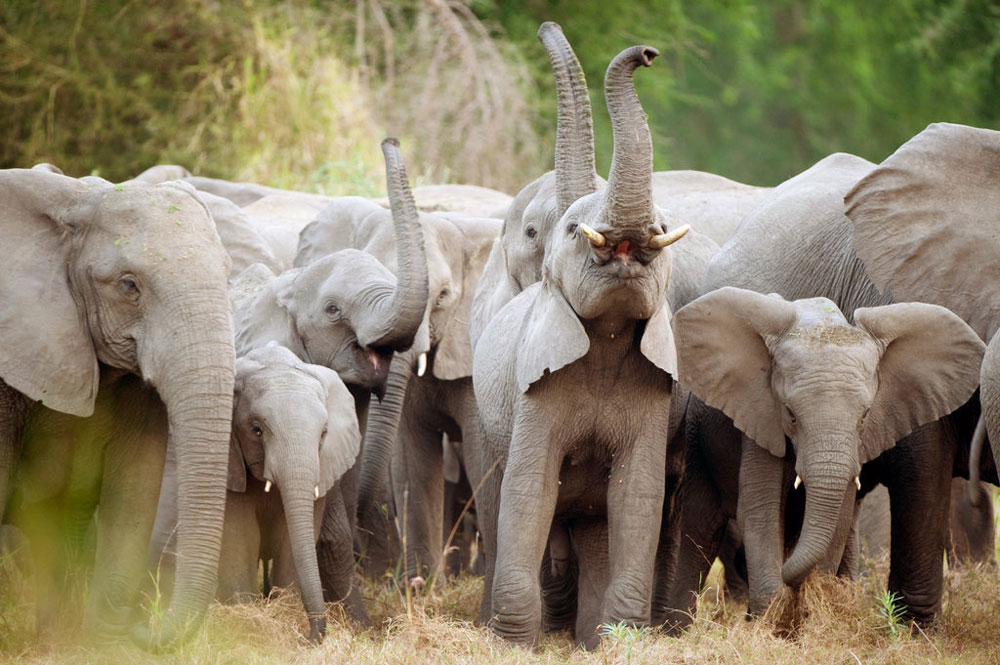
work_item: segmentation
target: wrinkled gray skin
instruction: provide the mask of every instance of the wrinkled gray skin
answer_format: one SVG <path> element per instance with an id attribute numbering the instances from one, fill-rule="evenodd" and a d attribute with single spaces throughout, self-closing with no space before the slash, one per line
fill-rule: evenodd
<path id="1" fill-rule="evenodd" d="M 323 365 L 337 372 L 355 398 L 358 423 L 365 429 L 371 392 L 384 396 L 393 352 L 410 349 L 424 321 L 428 282 L 423 227 L 414 207 L 398 146 L 393 138 L 383 142 L 392 212 L 391 219 L 398 254 L 396 276 L 369 253 L 349 248 L 329 254 L 305 266 L 294 268 L 274 277 L 262 266 L 253 266 L 232 283 L 237 352 L 242 353 L 276 340 L 306 362 Z M 318 550 L 325 597 L 329 600 L 340 600 L 355 592 L 352 543 L 356 508 L 359 465 L 355 465 L 340 482 L 340 492 L 329 492 Z M 368 617 L 355 615 L 356 619 L 365 623 Z"/>
<path id="2" fill-rule="evenodd" d="M 499 222 L 493 219 L 448 217 L 437 214 L 420 214 L 427 259 L 429 297 L 413 347 L 393 360 L 383 400 L 371 408 L 365 439 L 358 501 L 359 539 L 366 571 L 378 579 L 395 561 L 395 551 L 387 530 L 396 511 L 403 521 L 402 498 L 405 491 L 409 573 L 426 575 L 440 561 L 443 528 L 442 432 L 458 443 L 475 434 L 478 422 L 471 390 L 471 352 L 467 325 L 472 291 L 478 280 L 490 246 L 498 232 Z M 358 196 L 336 200 L 301 233 L 297 263 L 304 266 L 348 244 L 376 258 L 392 272 L 399 268 L 389 212 Z M 399 486 L 396 501 L 390 500 L 389 464 L 395 468 L 392 478 Z M 419 355 L 426 354 L 426 372 L 418 377 Z"/>
<path id="3" fill-rule="evenodd" d="M 772 188 L 751 186 L 709 173 L 688 170 L 661 171 L 653 173 L 653 194 L 656 204 L 713 241 L 721 246 L 729 239 L 745 215 L 764 198 Z"/>
<path id="4" fill-rule="evenodd" d="M 310 622 L 310 641 L 319 642 L 325 631 L 325 610 L 315 547 L 328 492 L 334 491 L 340 477 L 354 465 L 361 447 L 353 397 L 335 372 L 323 366 L 305 364 L 284 347 L 270 346 L 254 350 L 237 360 L 225 528 L 223 536 L 218 597 L 226 601 L 249 594 L 257 597 L 258 560 L 271 561 L 270 584 L 284 588 L 297 581 Z M 355 594 L 351 601 L 360 604 L 360 597 Z"/>
<path id="5" fill-rule="evenodd" d="M 96 558 L 84 623 L 92 633 L 122 633 L 132 625 L 148 536 L 152 525 L 167 436 L 177 447 L 180 483 L 178 546 L 183 556 L 174 600 L 161 627 L 161 640 L 171 643 L 196 625 L 214 591 L 221 540 L 234 359 L 229 302 L 225 291 L 230 264 L 206 210 L 191 188 L 180 184 L 115 186 L 95 178 L 80 180 L 34 170 L 0 171 L 0 232 L 10 256 L 0 270 L 0 511 L 8 494 L 10 474 L 23 442 L 19 485 L 7 518 L 20 521 L 39 555 L 39 613 L 46 616 L 63 597 L 64 554 L 77 548 L 96 505 L 100 503 Z M 146 644 L 152 642 L 146 628 L 136 628 L 134 637 Z"/>
<path id="6" fill-rule="evenodd" d="M 703 287 L 706 292 L 729 284 L 761 293 L 777 292 L 788 298 L 828 297 L 842 312 L 888 304 L 892 301 L 872 284 L 859 257 L 853 252 L 851 223 L 844 215 L 843 197 L 874 165 L 852 155 L 834 154 L 776 188 L 745 219 L 710 264 Z M 902 595 L 912 618 L 929 622 L 940 609 L 943 552 L 947 530 L 947 494 L 951 476 L 967 474 L 968 447 L 977 416 L 974 401 L 943 420 L 926 424 L 900 440 L 894 448 L 865 464 L 861 475 L 862 495 L 880 482 L 888 486 L 893 506 L 906 506 L 894 511 L 889 589 Z M 723 491 L 687 484 L 685 501 L 712 515 L 721 510 L 735 516 L 737 508 L 724 497 L 736 497 L 737 464 L 708 461 L 696 453 L 688 459 L 688 470 L 700 466 L 714 474 Z M 690 581 L 677 587 L 674 600 L 656 613 L 691 602 L 686 592 L 705 560 L 695 543 L 709 551 L 717 547 L 721 525 L 705 520 L 690 538 L 685 538 L 677 575 Z M 702 414 L 704 435 L 738 448 L 741 436 L 723 414 Z M 789 566 L 787 581 L 771 573 L 764 590 L 774 593 L 782 582 L 796 582 L 806 566 Z M 758 445 L 753 451 L 752 463 L 761 456 Z M 839 519 L 832 519 L 826 529 L 835 529 Z M 747 549 L 748 570 L 755 566 Z M 761 562 L 758 567 L 773 570 L 770 563 Z M 755 609 L 769 593 L 760 594 Z"/>
<path id="7" fill-rule="evenodd" d="M 667 446 L 662 433 L 667 431 L 674 359 L 666 296 L 671 256 L 649 243 L 665 231 L 666 218 L 651 202 L 652 148 L 646 121 L 631 81 L 632 72 L 657 54 L 651 47 L 631 47 L 610 64 L 605 84 L 615 141 L 609 184 L 603 191 L 586 194 L 571 204 L 551 233 L 545 252 L 542 281 L 526 288 L 491 318 L 476 345 L 473 380 L 485 438 L 480 469 L 495 465 L 504 475 L 488 477 L 476 499 L 487 557 L 486 576 L 492 629 L 512 642 L 534 644 L 542 621 L 538 573 L 554 517 L 561 521 L 572 515 L 580 572 L 579 593 L 601 597 L 597 602 L 581 596 L 575 636 L 588 647 L 600 641 L 596 631 L 599 623 L 624 621 L 638 625 L 648 623 L 654 559 L 663 498 Z M 604 242 L 589 240 L 580 223 L 603 235 Z"/>

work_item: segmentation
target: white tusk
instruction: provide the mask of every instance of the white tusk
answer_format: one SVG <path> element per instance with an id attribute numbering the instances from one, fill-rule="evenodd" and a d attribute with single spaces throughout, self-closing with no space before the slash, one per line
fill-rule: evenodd
<path id="1" fill-rule="evenodd" d="M 319 499 L 320 495 L 319 485 L 315 485 L 314 488 L 314 495 L 315 499 Z"/>
<path id="2" fill-rule="evenodd" d="M 421 377 L 425 375 L 427 364 L 427 353 L 423 352 L 418 356 L 417 367 L 417 376 Z"/>
<path id="3" fill-rule="evenodd" d="M 594 247 L 603 247 L 606 243 L 606 238 L 600 233 L 583 223 L 579 223 L 578 228 L 581 232 L 590 242 Z"/>
<path id="4" fill-rule="evenodd" d="M 690 224 L 685 224 L 680 227 L 668 233 L 655 235 L 650 238 L 649 243 L 649 247 L 653 249 L 661 249 L 679 240 L 691 230 Z"/>
<path id="5" fill-rule="evenodd" d="M 798 489 L 802 483 L 802 478 L 798 475 L 797 474 L 794 483 L 794 489 Z"/>
<path id="6" fill-rule="evenodd" d="M 265 493 L 269 493 L 271 489 L 273 483 L 269 480 L 265 481 L 265 485 L 264 489 Z"/>
<path id="7" fill-rule="evenodd" d="M 861 486 L 860 477 L 856 475 L 855 482 L 858 491 L 859 490 L 860 492 Z"/>

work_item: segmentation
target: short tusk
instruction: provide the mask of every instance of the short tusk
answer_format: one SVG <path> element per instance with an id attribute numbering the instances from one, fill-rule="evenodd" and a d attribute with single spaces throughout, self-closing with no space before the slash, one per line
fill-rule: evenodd
<path id="1" fill-rule="evenodd" d="M 423 352 L 418 356 L 417 367 L 417 376 L 421 377 L 425 375 L 427 364 L 427 353 Z"/>
<path id="2" fill-rule="evenodd" d="M 794 489 L 798 489 L 802 483 L 802 478 L 798 475 L 797 474 L 794 483 Z"/>
<path id="3" fill-rule="evenodd" d="M 606 244 L 606 240 L 605 236 L 583 223 L 579 223 L 578 228 L 581 232 L 590 242 L 594 247 L 602 247 Z"/>
<path id="4" fill-rule="evenodd" d="M 269 480 L 265 481 L 265 485 L 264 489 L 265 493 L 269 493 L 271 489 L 273 483 Z"/>
<path id="5" fill-rule="evenodd" d="M 661 249 L 670 245 L 679 240 L 691 230 L 690 224 L 685 224 L 680 227 L 668 233 L 655 235 L 650 238 L 649 243 L 649 247 L 653 249 Z"/>
<path id="6" fill-rule="evenodd" d="M 315 499 L 319 499 L 320 495 L 320 490 L 318 485 L 314 485 L 314 495 Z"/>
<path id="7" fill-rule="evenodd" d="M 859 476 L 856 476 L 855 481 L 856 488 L 860 491 L 861 487 L 861 483 L 860 478 Z"/>

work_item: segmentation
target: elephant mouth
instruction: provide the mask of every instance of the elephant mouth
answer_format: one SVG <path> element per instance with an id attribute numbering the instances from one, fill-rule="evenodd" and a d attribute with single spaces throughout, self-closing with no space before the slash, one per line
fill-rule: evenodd
<path id="1" fill-rule="evenodd" d="M 390 365 L 394 351 L 390 348 L 366 348 L 354 343 L 351 348 L 352 360 L 352 371 L 341 377 L 347 382 L 371 391 L 381 401 L 384 395 Z"/>

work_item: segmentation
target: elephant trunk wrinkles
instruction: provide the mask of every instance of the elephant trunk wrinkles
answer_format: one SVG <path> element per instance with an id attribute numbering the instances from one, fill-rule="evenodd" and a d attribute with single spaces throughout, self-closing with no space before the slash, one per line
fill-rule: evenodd
<path id="1" fill-rule="evenodd" d="M 826 446 L 820 451 L 812 450 L 802 465 L 802 480 L 805 486 L 806 498 L 802 530 L 798 541 L 792 553 L 782 567 L 782 577 L 785 584 L 791 587 L 798 587 L 810 573 L 827 555 L 843 510 L 854 493 L 854 479 L 858 473 L 857 448 L 852 439 L 845 437 L 844 446 Z M 849 503 L 853 511 L 853 502 Z"/>
<path id="2" fill-rule="evenodd" d="M 307 473 L 303 473 L 302 468 L 309 469 L 307 464 L 299 468 L 286 470 L 276 473 L 276 479 L 281 495 L 298 585 L 310 624 L 310 641 L 316 643 L 321 641 L 326 631 L 325 609 L 316 550 L 314 479 Z"/>
<path id="3" fill-rule="evenodd" d="M 612 126 L 614 146 L 602 221 L 609 226 L 637 230 L 647 233 L 649 225 L 653 222 L 652 189 L 653 155 L 651 137 L 645 114 L 635 91 L 633 73 L 640 66 L 650 66 L 659 51 L 649 46 L 634 46 L 620 53 L 609 66 L 605 78 L 605 93 Z"/>
<path id="4" fill-rule="evenodd" d="M 560 26 L 552 22 L 544 22 L 539 29 L 538 37 L 548 53 L 556 85 L 557 99 L 557 130 L 555 146 L 555 166 L 558 212 L 560 217 L 576 199 L 596 191 L 597 187 L 594 148 L 594 139 L 589 96 L 583 71 Z"/>
<path id="5" fill-rule="evenodd" d="M 422 227 L 408 182 L 397 139 L 390 138 L 383 141 L 382 146 L 385 159 L 388 190 L 396 241 L 397 261 L 397 284 L 392 296 L 378 304 L 371 324 L 358 327 L 358 342 L 366 348 L 383 347 L 399 350 L 410 346 L 423 319 L 428 300 L 428 279 Z"/>
<path id="6" fill-rule="evenodd" d="M 175 589 L 170 612 L 171 622 L 161 628 L 161 641 L 170 642 L 196 627 L 215 592 L 223 525 L 234 378 L 234 349 L 228 300 L 223 290 L 206 305 L 204 297 L 200 298 L 201 312 L 187 303 L 168 308 L 172 328 L 163 339 L 155 340 L 156 364 L 163 372 L 152 379 L 167 409 L 170 437 L 177 453 L 178 526 L 177 531 L 177 567 Z"/>
<path id="7" fill-rule="evenodd" d="M 414 353 L 412 349 L 395 355 L 390 366 L 386 391 L 382 402 L 370 410 L 368 422 L 363 442 L 358 499 L 358 514 L 363 526 L 368 526 L 366 516 L 378 503 L 382 494 L 385 480 L 388 476 L 392 450 L 396 437 L 408 385 L 411 375 L 411 367 Z"/>

